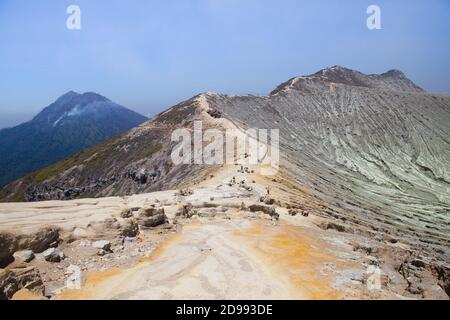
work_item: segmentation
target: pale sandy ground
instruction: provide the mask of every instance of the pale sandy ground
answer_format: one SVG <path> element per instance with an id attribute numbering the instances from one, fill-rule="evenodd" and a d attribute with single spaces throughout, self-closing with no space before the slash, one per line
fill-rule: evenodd
<path id="1" fill-rule="evenodd" d="M 314 244 L 311 231 L 302 234 L 302 228 L 290 226 L 273 226 L 271 222 L 253 221 L 237 217 L 230 220 L 223 220 L 200 222 L 184 226 L 181 232 L 166 242 L 149 257 L 144 259 L 135 267 L 123 270 L 117 269 L 94 273 L 89 276 L 85 285 L 81 290 L 67 290 L 58 296 L 57 299 L 332 299 L 357 297 L 362 293 L 357 288 L 353 288 L 349 279 L 348 286 L 335 287 L 340 270 L 362 267 L 356 263 L 343 262 L 333 251 L 337 249 L 336 245 L 320 240 Z M 340 246 L 341 252 L 354 255 L 351 249 Z M 333 271 L 326 269 L 326 266 L 335 266 Z"/>
<path id="2" fill-rule="evenodd" d="M 207 202 L 236 206 L 213 218 L 195 217 L 180 224 L 178 233 L 166 240 L 150 255 L 133 267 L 126 269 L 116 268 L 101 272 L 88 272 L 87 279 L 81 290 L 65 290 L 55 299 L 330 299 L 371 297 L 362 281 L 366 268 L 366 262 L 361 254 L 354 251 L 346 236 L 331 230 L 325 232 L 314 224 L 320 219 L 315 217 L 289 216 L 286 209 L 278 208 L 281 217 L 279 222 L 271 221 L 268 216 L 256 217 L 238 209 L 240 202 L 256 202 L 265 191 L 264 186 L 258 183 L 252 185 L 254 189 L 251 193 L 235 186 L 231 187 L 226 184 L 232 176 L 249 181 L 261 179 L 255 175 L 236 174 L 237 166 L 230 166 L 217 171 L 212 179 L 195 187 L 194 194 L 181 198 L 174 190 L 124 197 L 18 204 L 0 204 L 0 230 L 16 232 L 28 232 L 44 225 L 55 225 L 68 232 L 78 228 L 85 228 L 93 222 L 118 215 L 125 208 L 149 206 L 157 201 L 167 209 L 166 213 L 171 221 L 174 217 L 173 207 L 180 202 L 190 202 L 196 205 Z M 19 293 L 14 298 L 26 298 L 27 294 Z M 392 296 L 384 292 L 383 297 Z"/>

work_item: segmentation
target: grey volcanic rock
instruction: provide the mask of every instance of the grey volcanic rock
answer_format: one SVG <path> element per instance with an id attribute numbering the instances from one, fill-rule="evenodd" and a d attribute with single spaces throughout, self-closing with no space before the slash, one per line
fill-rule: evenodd
<path id="1" fill-rule="evenodd" d="M 51 262 L 59 262 L 65 258 L 65 254 L 56 248 L 49 248 L 43 252 L 43 256 L 46 261 Z"/>
<path id="2" fill-rule="evenodd" d="M 126 220 L 121 226 L 121 235 L 125 237 L 135 237 L 139 234 L 139 230 L 138 223 L 133 220 Z"/>

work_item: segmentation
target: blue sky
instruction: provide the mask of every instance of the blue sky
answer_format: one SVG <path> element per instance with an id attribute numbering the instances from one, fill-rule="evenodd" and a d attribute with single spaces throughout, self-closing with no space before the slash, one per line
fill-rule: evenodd
<path id="1" fill-rule="evenodd" d="M 380 73 L 393 68 L 402 70 L 415 82 L 429 91 L 450 93 L 450 1 L 446 0 L 370 0 L 325 1 L 273 0 L 133 0 L 39 0 L 0 0 L 0 127 L 9 126 L 28 119 L 65 92 L 72 90 L 79 92 L 94 91 L 104 95 L 114 101 L 144 114 L 154 114 L 200 92 L 212 91 L 230 94 L 267 94 L 280 83 L 293 76 L 313 73 L 322 68 L 338 64 L 367 73 Z M 80 5 L 82 30 L 71 31 L 66 28 L 66 8 L 71 4 Z M 366 9 L 372 3 L 381 7 L 382 30 L 368 30 L 366 26 Z"/>

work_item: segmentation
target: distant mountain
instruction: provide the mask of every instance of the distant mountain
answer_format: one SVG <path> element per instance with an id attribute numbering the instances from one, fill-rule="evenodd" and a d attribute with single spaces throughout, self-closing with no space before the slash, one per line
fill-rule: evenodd
<path id="1" fill-rule="evenodd" d="M 377 75 L 370 75 L 336 66 L 319 71 L 313 75 L 296 77 L 282 84 L 268 96 L 230 96 L 212 93 L 201 94 L 175 106 L 139 126 L 108 141 L 5 186 L 0 193 L 0 201 L 31 201 L 124 195 L 177 188 L 203 181 L 221 168 L 196 165 L 173 165 L 170 155 L 176 142 L 171 142 L 171 134 L 176 127 L 192 128 L 194 120 L 202 120 L 204 129 L 249 128 L 280 128 L 280 170 L 276 178 L 280 183 L 279 188 L 290 195 L 277 198 L 284 203 L 315 207 L 315 214 L 331 219 L 351 232 L 367 234 L 374 237 L 380 234 L 392 244 L 400 240 L 416 248 L 433 251 L 437 254 L 449 255 L 450 241 L 449 223 L 450 193 L 450 96 L 426 93 L 399 71 L 393 70 Z M 42 116 L 42 120 L 50 125 L 64 123 L 66 118 Z M 222 116 L 215 118 L 210 111 L 219 111 Z"/>
<path id="2" fill-rule="evenodd" d="M 59 98 L 53 103 L 44 109 L 30 121 L 12 128 L 0 130 L 0 187 L 24 175 L 47 166 L 80 151 L 105 141 L 147 120 L 147 118 L 113 102 L 98 94 L 90 92 L 82 94 L 70 91 Z"/>

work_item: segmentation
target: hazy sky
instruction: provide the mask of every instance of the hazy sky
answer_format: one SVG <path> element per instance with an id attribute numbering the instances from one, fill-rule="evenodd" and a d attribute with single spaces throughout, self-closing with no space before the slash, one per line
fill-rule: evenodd
<path id="1" fill-rule="evenodd" d="M 402 70 L 415 82 L 429 91 L 450 92 L 450 0 L 370 0 L 332 0 L 322 1 L 276 0 L 75 0 L 68 1 L 62 0 L 0 0 L 0 127 L 9 126 L 30 118 L 65 92 L 72 90 L 79 92 L 95 91 L 121 104 L 144 114 L 153 114 L 201 92 L 212 91 L 230 94 L 267 94 L 280 83 L 294 76 L 313 73 L 322 68 L 338 64 L 367 73 L 379 73 L 395 68 Z M 82 29 L 74 31 L 66 29 L 66 8 L 71 4 L 80 5 Z M 366 26 L 367 8 L 372 3 L 381 7 L 382 30 L 368 30 Z"/>

